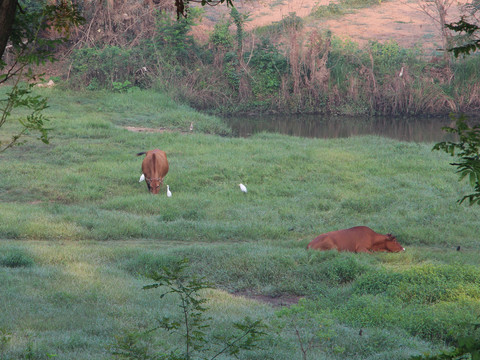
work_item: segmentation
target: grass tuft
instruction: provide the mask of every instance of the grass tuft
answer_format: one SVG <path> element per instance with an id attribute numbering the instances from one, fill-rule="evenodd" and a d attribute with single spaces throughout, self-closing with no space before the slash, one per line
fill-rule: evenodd
<path id="1" fill-rule="evenodd" d="M 18 247 L 9 247 L 0 253 L 0 266 L 11 268 L 29 267 L 34 266 L 35 262 L 33 258 L 26 249 Z"/>

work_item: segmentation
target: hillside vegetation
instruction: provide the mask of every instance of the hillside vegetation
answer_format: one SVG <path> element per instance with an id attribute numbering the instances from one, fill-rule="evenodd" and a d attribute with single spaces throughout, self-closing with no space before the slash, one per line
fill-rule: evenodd
<path id="1" fill-rule="evenodd" d="M 112 349 L 122 337 L 154 328 L 161 316 L 178 316 L 176 297 L 160 298 L 155 290 L 143 291 L 142 286 L 151 283 L 143 276 L 147 271 L 170 265 L 185 257 L 191 259 L 187 274 L 205 276 L 216 288 L 204 293 L 215 326 L 209 336 L 231 334 L 230 322 L 247 316 L 265 321 L 268 333 L 259 347 L 240 354 L 241 359 L 302 359 L 298 334 L 315 345 L 307 354 L 310 359 L 405 359 L 425 351 L 438 351 L 450 345 L 457 336 L 468 333 L 480 313 L 479 207 L 459 206 L 456 202 L 468 189 L 450 169 L 448 156 L 431 150 L 432 144 L 401 142 L 373 136 L 338 139 L 307 139 L 261 133 L 250 138 L 229 138 L 230 131 L 218 118 L 202 115 L 187 107 L 178 105 L 162 94 L 138 90 L 117 94 L 98 91 L 74 92 L 42 88 L 50 100 L 51 145 L 31 141 L 0 155 L 0 280 L 3 286 L 0 296 L 0 357 L 8 358 L 104 359 L 114 357 Z M 306 251 L 306 246 L 318 233 L 362 224 L 382 233 L 392 232 L 407 250 L 402 254 L 358 254 Z M 135 153 L 155 148 L 166 150 L 171 169 L 165 179 L 174 196 L 150 196 L 144 183 L 139 183 L 141 160 Z M 178 339 L 156 331 L 141 341 L 151 355 L 178 347 Z M 304 298 L 289 311 L 238 295 L 261 296 L 266 300 Z M 128 131 L 125 126 L 163 128 L 164 132 L 142 133 Z M 245 183 L 249 193 L 242 193 L 237 184 Z"/>
<path id="2" fill-rule="evenodd" d="M 420 37 L 418 42 L 408 46 L 393 39 L 373 39 L 360 43 L 329 30 L 325 20 L 351 24 L 347 18 L 354 9 L 379 6 L 376 1 L 358 0 L 317 6 L 308 17 L 300 17 L 293 11 L 278 21 L 261 26 L 251 26 L 250 15 L 235 8 L 221 8 L 225 14 L 214 19 L 201 8 L 191 8 L 188 18 L 178 20 L 170 13 L 139 5 L 137 1 L 125 0 L 114 6 L 85 4 L 83 11 L 87 22 L 72 35 L 70 46 L 62 59 L 63 67 L 48 68 L 46 73 L 74 90 L 97 90 L 104 89 L 122 92 L 132 89 L 152 89 L 167 93 L 176 100 L 213 113 L 311 113 L 357 115 L 445 115 L 452 111 L 472 113 L 480 109 L 478 56 L 471 56 L 465 59 L 455 59 L 440 52 L 425 54 L 424 48 L 439 47 L 436 40 Z M 402 25 L 405 21 L 398 20 L 395 24 Z"/>

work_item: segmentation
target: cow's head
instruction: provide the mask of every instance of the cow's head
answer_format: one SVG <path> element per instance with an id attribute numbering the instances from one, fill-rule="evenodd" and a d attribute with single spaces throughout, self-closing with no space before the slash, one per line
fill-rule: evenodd
<path id="1" fill-rule="evenodd" d="M 159 191 L 161 186 L 163 183 L 163 179 L 159 178 L 155 178 L 149 179 L 151 178 L 147 178 L 145 179 L 149 190 L 152 194 L 158 194 Z"/>
<path id="2" fill-rule="evenodd" d="M 391 234 L 386 234 L 385 245 L 386 250 L 390 252 L 396 252 L 405 251 L 405 248 L 400 245 L 397 240 L 396 237 Z"/>

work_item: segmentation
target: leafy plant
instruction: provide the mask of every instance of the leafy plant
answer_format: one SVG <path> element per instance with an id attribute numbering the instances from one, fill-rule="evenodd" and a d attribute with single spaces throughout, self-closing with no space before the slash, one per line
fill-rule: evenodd
<path id="1" fill-rule="evenodd" d="M 112 84 L 112 88 L 113 92 L 121 93 L 126 92 L 130 92 L 134 90 L 135 88 L 138 89 L 138 87 L 132 86 L 132 84 L 130 81 L 126 80 L 123 82 L 113 82 Z"/>
<path id="2" fill-rule="evenodd" d="M 467 21 L 462 17 L 458 22 L 454 23 L 446 24 L 447 28 L 461 34 L 459 40 L 463 40 L 462 44 L 455 46 L 449 49 L 449 51 L 453 52 L 455 57 L 457 57 L 462 54 L 465 56 L 470 54 L 470 52 L 474 53 L 476 51 L 480 49 L 480 39 L 478 38 L 478 34 L 480 27 L 475 24 L 471 23 Z"/>
<path id="3" fill-rule="evenodd" d="M 210 43 L 212 43 L 216 49 L 231 49 L 233 46 L 233 36 L 231 35 L 229 30 L 230 22 L 226 21 L 227 22 L 220 22 L 214 25 L 214 29 L 209 38 Z"/>
<path id="4" fill-rule="evenodd" d="M 230 16 L 232 17 L 233 21 L 236 26 L 237 32 L 236 30 L 237 49 L 240 50 L 242 49 L 244 37 L 245 37 L 244 28 L 244 24 L 245 22 L 248 18 L 248 14 L 242 14 L 234 7 L 233 7 L 230 12 Z"/>
<path id="5" fill-rule="evenodd" d="M 119 84 L 125 84 L 130 79 L 133 81 L 135 70 L 138 69 L 134 55 L 134 51 L 116 46 L 107 46 L 102 49 L 87 48 L 75 50 L 72 55 L 72 73 L 75 84 L 79 81 L 88 84 L 87 89 L 92 90 L 108 87 L 112 87 L 114 91 L 120 92 L 118 88 Z"/>
<path id="6" fill-rule="evenodd" d="M 167 266 L 163 266 L 161 272 L 153 271 L 147 276 L 156 282 L 143 287 L 144 290 L 160 288 L 165 289 L 160 295 L 160 300 L 170 293 L 176 295 L 180 300 L 181 315 L 179 319 L 175 319 L 165 316 L 159 320 L 158 326 L 150 330 L 146 334 L 162 329 L 170 333 L 180 334 L 183 339 L 184 350 L 177 349 L 150 356 L 148 348 L 137 344 L 141 336 L 129 334 L 118 342 L 113 354 L 127 359 L 146 359 L 187 360 L 198 358 L 214 360 L 224 353 L 235 357 L 243 350 L 250 350 L 258 346 L 258 342 L 265 333 L 263 332 L 264 326 L 260 320 L 254 321 L 248 318 L 241 322 L 234 323 L 233 327 L 238 331 L 235 335 L 217 337 L 212 340 L 207 332 L 210 327 L 211 318 L 205 316 L 207 309 L 204 305 L 208 300 L 200 294 L 205 289 L 212 288 L 212 284 L 201 278 L 194 276 L 189 278 L 183 275 L 188 263 L 187 258 Z M 215 341 L 221 341 L 221 345 L 217 343 L 215 348 Z M 210 356 L 205 354 L 211 350 Z"/>
<path id="7" fill-rule="evenodd" d="M 452 114 L 451 118 L 456 121 L 456 127 L 442 127 L 444 131 L 458 135 L 460 141 L 456 142 L 442 142 L 435 144 L 432 150 L 442 150 L 451 155 L 459 157 L 459 161 L 450 164 L 457 167 L 457 172 L 460 176 L 460 181 L 468 177 L 471 186 L 475 191 L 471 194 L 463 196 L 459 201 L 460 204 L 468 199 L 470 206 L 476 203 L 480 205 L 480 125 L 475 125 L 471 127 L 467 124 L 467 116 L 461 115 L 456 118 Z"/>
<path id="8" fill-rule="evenodd" d="M 19 84 L 20 77 L 18 77 L 17 81 L 10 92 L 6 94 L 7 96 L 5 108 L 0 109 L 0 128 L 4 125 L 12 114 L 12 110 L 20 108 L 26 108 L 31 110 L 31 113 L 25 117 L 21 117 L 18 121 L 21 126 L 20 130 L 13 134 L 10 141 L 5 143 L 0 142 L 0 152 L 3 152 L 12 146 L 19 145 L 25 142 L 19 139 L 35 130 L 40 134 L 39 138 L 43 143 L 47 144 L 49 143 L 48 134 L 48 129 L 45 125 L 48 120 L 42 112 L 44 110 L 48 107 L 46 98 L 38 95 L 32 95 L 33 83 L 27 84 Z"/>
<path id="9" fill-rule="evenodd" d="M 164 58 L 169 61 L 178 61 L 184 64 L 190 63 L 190 55 L 194 53 L 195 43 L 193 37 L 190 33 L 192 26 L 196 24 L 194 22 L 201 14 L 201 9 L 189 9 L 189 18 L 181 18 L 176 21 L 172 19 L 169 13 L 163 11 L 158 13 L 156 24 L 156 33 L 154 38 L 155 46 L 161 51 Z"/>
<path id="10" fill-rule="evenodd" d="M 4 105 L 0 107 L 0 128 L 4 125 L 11 116 L 13 110 L 24 107 L 32 111 L 28 116 L 19 118 L 20 129 L 14 132 L 9 141 L 0 142 L 0 153 L 13 146 L 21 144 L 19 139 L 32 132 L 40 133 L 39 139 L 43 142 L 48 144 L 48 129 L 46 125 L 47 119 L 41 112 L 47 108 L 46 99 L 40 96 L 32 96 L 32 89 L 39 75 L 32 70 L 33 65 L 43 64 L 48 61 L 54 62 L 53 50 L 56 46 L 68 39 L 70 27 L 82 23 L 84 19 L 80 15 L 76 5 L 62 1 L 58 4 L 52 5 L 37 4 L 26 11 L 17 11 L 9 39 L 12 45 L 14 56 L 14 63 L 8 66 L 4 61 L 0 59 L 0 70 L 6 69 L 6 72 L 0 75 L 0 84 L 5 83 L 10 79 L 14 80 L 12 88 L 6 95 L 6 99 L 3 99 Z M 40 34 L 50 29 L 57 31 L 61 35 L 56 39 L 45 38 Z M 27 85 L 22 84 L 20 80 L 26 80 Z M 27 6 L 31 5 L 28 1 Z"/>
<path id="11" fill-rule="evenodd" d="M 287 60 L 280 52 L 278 48 L 267 38 L 263 38 L 261 43 L 256 46 L 251 58 L 250 64 L 256 74 L 253 89 L 254 93 L 261 96 L 274 93 L 280 88 L 281 80 L 281 75 L 287 72 Z"/>

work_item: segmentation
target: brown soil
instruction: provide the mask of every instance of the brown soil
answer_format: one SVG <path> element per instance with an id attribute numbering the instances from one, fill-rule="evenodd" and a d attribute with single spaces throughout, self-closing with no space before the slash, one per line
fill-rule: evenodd
<path id="1" fill-rule="evenodd" d="M 420 10 L 419 0 L 392 0 L 382 2 L 378 5 L 363 9 L 356 10 L 349 14 L 334 19 L 322 20 L 306 19 L 306 33 L 315 29 L 324 30 L 330 30 L 333 34 L 342 38 L 348 38 L 362 45 L 371 40 L 381 41 L 394 40 L 403 47 L 410 48 L 421 43 L 425 54 L 441 47 L 441 40 L 439 28 L 433 19 Z M 243 1 L 238 0 L 234 2 L 240 12 L 250 14 L 246 26 L 247 30 L 277 22 L 292 13 L 304 18 L 308 16 L 316 6 L 329 4 L 336 1 L 324 0 L 275 0 Z M 203 24 L 196 33 L 201 38 L 208 38 L 208 34 L 213 27 L 215 21 L 227 15 L 229 11 L 226 6 L 222 8 L 218 7 L 207 8 Z M 447 22 L 459 21 L 460 13 L 460 5 L 453 4 L 448 11 Z"/>
<path id="2" fill-rule="evenodd" d="M 302 297 L 300 296 L 285 294 L 278 296 L 272 297 L 253 293 L 249 291 L 243 291 L 239 292 L 236 292 L 232 295 L 243 297 L 272 305 L 274 307 L 290 306 L 298 303 L 298 302 Z"/>
<path id="3" fill-rule="evenodd" d="M 166 132 L 170 132 L 172 131 L 166 128 L 151 128 L 141 127 L 125 126 L 124 128 L 128 130 L 128 131 L 137 132 L 152 132 L 161 133 Z"/>
<path id="4" fill-rule="evenodd" d="M 174 130 L 162 127 L 158 128 L 139 127 L 131 126 L 126 126 L 122 127 L 129 131 L 136 132 L 140 132 L 157 133 L 172 132 L 177 131 L 177 132 L 185 134 L 193 131 L 193 127 L 191 131 Z"/>

